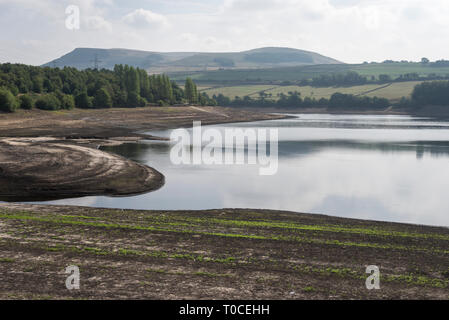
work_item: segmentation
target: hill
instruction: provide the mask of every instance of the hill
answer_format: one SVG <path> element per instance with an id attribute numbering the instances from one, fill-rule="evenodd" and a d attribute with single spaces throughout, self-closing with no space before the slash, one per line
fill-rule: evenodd
<path id="1" fill-rule="evenodd" d="M 245 68 L 250 69 L 265 68 L 298 66 L 322 64 L 342 64 L 338 61 L 313 52 L 287 48 L 279 48 L 269 47 L 240 52 L 216 53 L 184 52 L 173 52 L 169 53 L 141 51 L 124 49 L 110 49 L 78 48 L 63 56 L 44 65 L 45 66 L 56 66 L 61 67 L 68 66 L 80 69 L 85 69 L 94 66 L 95 60 L 97 60 L 99 68 L 112 69 L 115 64 L 126 64 L 149 70 L 154 73 L 184 71 L 201 71 L 225 69 L 240 69 Z"/>

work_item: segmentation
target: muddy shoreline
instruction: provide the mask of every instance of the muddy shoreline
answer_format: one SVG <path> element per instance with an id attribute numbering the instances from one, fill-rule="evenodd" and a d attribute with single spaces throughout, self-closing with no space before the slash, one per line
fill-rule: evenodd
<path id="1" fill-rule="evenodd" d="M 7 139 L 0 139 L 0 201 L 45 201 L 66 198 L 97 195 L 120 196 L 130 195 L 157 190 L 164 185 L 164 176 L 156 170 L 115 155 L 110 154 L 90 147 L 53 139 L 11 138 Z"/>
<path id="2" fill-rule="evenodd" d="M 109 146 L 146 139 L 151 140 L 164 140 L 161 138 L 138 132 L 192 126 L 192 121 L 200 121 L 204 124 L 211 124 L 276 119 L 282 116 L 223 108 L 193 107 L 165 107 L 163 108 L 151 108 L 96 110 L 77 110 L 58 112 L 45 112 L 37 110 L 27 111 L 22 110 L 16 114 L 5 114 L 0 121 L 0 201 L 42 201 L 98 195 L 117 196 L 136 195 L 153 191 L 162 187 L 165 180 L 163 174 L 154 169 L 97 149 L 101 146 Z"/>
<path id="3" fill-rule="evenodd" d="M 0 204 L 0 299 L 236 299 L 255 300 L 278 299 L 282 300 L 351 299 L 449 299 L 449 229 L 445 228 L 349 219 L 313 214 L 294 213 L 281 211 L 239 209 L 226 209 L 199 211 L 146 211 L 91 208 L 85 207 Z M 80 290 L 68 291 L 65 286 L 66 275 L 64 271 L 69 264 L 80 267 Z M 367 290 L 365 283 L 367 278 L 366 269 L 370 264 L 380 267 L 380 290 Z"/>
<path id="4" fill-rule="evenodd" d="M 200 121 L 205 125 L 213 124 L 245 122 L 286 118 L 281 115 L 274 115 L 263 112 L 235 109 L 236 108 L 179 106 L 180 107 L 151 107 L 128 109 L 94 109 L 90 110 L 78 109 L 67 111 L 57 111 L 53 112 L 37 110 L 21 110 L 12 114 L 2 114 L 0 121 L 0 137 L 50 137 L 75 140 L 80 139 L 116 140 L 131 139 L 157 139 L 159 138 L 140 132 L 149 131 L 155 131 L 185 127 L 191 127 L 193 121 Z"/>

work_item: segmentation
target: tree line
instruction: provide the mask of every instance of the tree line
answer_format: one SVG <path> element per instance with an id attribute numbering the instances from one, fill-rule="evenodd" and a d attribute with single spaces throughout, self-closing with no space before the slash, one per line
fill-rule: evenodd
<path id="1" fill-rule="evenodd" d="M 29 109 L 34 107 L 45 110 L 51 110 L 79 108 L 132 108 L 150 105 L 173 105 L 186 103 L 204 105 L 216 105 L 216 102 L 205 93 L 199 93 L 196 84 L 188 78 L 184 89 L 166 75 L 149 75 L 145 70 L 126 65 L 116 65 L 113 70 L 104 69 L 100 70 L 93 69 L 79 70 L 75 68 L 67 67 L 61 68 L 39 67 L 17 64 L 0 64 L 0 111 L 13 112 L 18 108 Z"/>
<path id="2" fill-rule="evenodd" d="M 237 96 L 233 100 L 221 94 L 212 96 L 216 100 L 219 106 L 241 107 L 257 107 L 294 109 L 301 108 L 321 108 L 346 109 L 360 110 L 364 109 L 371 110 L 382 110 L 388 108 L 391 104 L 389 100 L 384 98 L 360 96 L 338 93 L 333 94 L 329 99 L 324 98 L 318 99 L 308 97 L 302 98 L 300 92 L 294 91 L 287 94 L 280 93 L 277 100 L 272 99 L 265 94 L 261 93 L 257 98 L 246 96 L 242 98 Z"/>
<path id="3" fill-rule="evenodd" d="M 410 98 L 403 97 L 399 102 L 392 103 L 391 101 L 385 98 L 361 96 L 339 93 L 335 93 L 328 99 L 324 98 L 318 99 L 308 97 L 302 98 L 300 92 L 296 91 L 287 92 L 289 94 L 280 93 L 276 99 L 264 92 L 260 92 L 258 97 L 254 98 L 246 96 L 242 98 L 238 96 L 232 99 L 221 94 L 212 96 L 219 106 L 242 107 L 293 108 L 326 108 L 351 110 L 383 110 L 391 106 L 395 106 L 405 108 L 413 108 L 421 106 L 449 106 L 449 81 L 430 81 L 428 82 L 423 82 L 415 86 L 412 94 Z"/>
<path id="4" fill-rule="evenodd" d="M 363 76 L 354 71 L 350 71 L 345 73 L 338 73 L 322 74 L 309 79 L 305 79 L 298 81 L 284 81 L 279 84 L 285 86 L 297 85 L 301 86 L 324 87 L 333 87 L 331 86 L 342 87 L 371 84 L 385 84 L 395 82 L 420 81 L 442 80 L 449 79 L 449 75 L 440 75 L 433 73 L 424 76 L 415 72 L 402 74 L 396 77 L 386 74 L 381 74 L 377 76 Z"/>
<path id="5" fill-rule="evenodd" d="M 430 82 L 424 82 L 415 86 L 412 95 L 411 103 L 415 105 L 424 105 L 445 106 L 449 106 L 449 81 L 434 81 Z"/>
<path id="6" fill-rule="evenodd" d="M 210 97 L 204 92 L 199 91 L 194 81 L 190 78 L 186 79 L 184 89 L 175 82 L 170 80 L 167 75 L 149 75 L 145 70 L 126 65 L 116 65 L 113 70 L 99 70 L 89 69 L 81 71 L 71 67 L 58 68 L 38 67 L 16 64 L 0 64 L 0 111 L 13 112 L 19 108 L 30 109 L 34 107 L 45 110 L 51 110 L 79 108 L 129 108 L 160 105 L 192 104 L 216 106 L 247 107 L 301 108 L 318 107 L 353 109 L 384 109 L 393 104 L 388 100 L 383 98 L 359 96 L 339 93 L 335 93 L 328 99 L 303 98 L 300 93 L 296 91 L 287 94 L 281 93 L 276 99 L 262 91 L 256 99 L 248 96 L 231 99 L 221 94 Z M 411 98 L 403 98 L 397 105 L 401 107 L 413 107 L 423 105 L 449 105 L 449 81 L 433 81 L 421 83 L 415 87 Z M 357 73 L 348 73 L 341 76 L 329 75 L 318 78 L 324 81 L 335 81 L 354 85 L 359 81 L 365 81 Z M 419 76 L 415 74 L 409 74 L 399 77 L 403 79 L 414 79 Z M 390 80 L 385 77 L 384 81 Z"/>

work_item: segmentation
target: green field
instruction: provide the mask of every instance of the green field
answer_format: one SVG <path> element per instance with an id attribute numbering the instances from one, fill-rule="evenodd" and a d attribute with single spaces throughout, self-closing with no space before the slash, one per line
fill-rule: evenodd
<path id="1" fill-rule="evenodd" d="M 278 84 L 284 81 L 289 81 L 293 82 L 312 78 L 323 74 L 338 73 L 353 71 L 369 77 L 373 76 L 377 78 L 380 74 L 385 74 L 395 78 L 403 74 L 412 73 L 416 73 L 423 77 L 432 74 L 443 76 L 449 75 L 449 67 L 434 67 L 423 65 L 419 63 L 375 63 L 373 64 L 359 64 L 317 65 L 282 68 L 258 69 L 235 69 L 182 73 L 174 73 L 170 74 L 171 78 L 177 81 L 183 81 L 187 77 L 192 77 L 197 83 L 212 85 L 222 85 L 263 84 Z"/>
<path id="2" fill-rule="evenodd" d="M 353 65 L 350 69 L 362 75 L 371 76 L 377 76 L 380 74 L 387 74 L 393 77 L 397 77 L 403 74 L 412 73 L 416 73 L 420 75 L 425 76 L 431 74 L 441 75 L 444 76 L 449 75 L 449 67 L 434 67 L 423 65 L 420 63 L 381 63 L 377 64 L 369 64 Z"/>
<path id="3" fill-rule="evenodd" d="M 287 94 L 291 92 L 297 91 L 301 93 L 302 97 L 309 97 L 317 99 L 326 98 L 330 98 L 333 94 L 337 92 L 356 95 L 374 97 L 374 96 L 386 98 L 393 101 L 410 96 L 415 86 L 421 82 L 418 81 L 413 81 L 409 82 L 392 83 L 391 85 L 383 85 L 375 84 L 347 87 L 332 87 L 316 88 L 309 86 L 294 86 L 262 85 L 256 85 L 234 86 L 224 87 L 206 88 L 200 91 L 205 92 L 210 96 L 221 94 L 231 98 L 238 96 L 242 97 L 247 95 L 253 98 L 258 97 L 261 92 L 270 95 L 273 99 L 277 99 L 278 95 L 282 93 Z"/>
<path id="4" fill-rule="evenodd" d="M 198 89 L 202 92 L 206 92 L 210 96 L 222 94 L 233 99 L 237 96 L 241 97 L 248 96 L 255 97 L 253 96 L 258 96 L 259 92 L 267 91 L 274 88 L 276 88 L 279 86 L 267 85 L 242 85 L 244 86 L 221 87 L 215 87 L 204 89 Z"/>

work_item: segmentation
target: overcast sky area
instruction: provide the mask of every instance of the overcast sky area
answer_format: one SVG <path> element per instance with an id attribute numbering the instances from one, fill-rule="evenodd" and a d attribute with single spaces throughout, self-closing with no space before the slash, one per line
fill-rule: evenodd
<path id="1" fill-rule="evenodd" d="M 360 63 L 364 61 L 382 61 L 387 59 L 419 61 L 422 56 L 432 60 L 449 59 L 449 0 L 443 0 L 138 0 L 0 0 L 0 62 L 15 62 L 39 65 L 59 57 L 78 47 L 111 48 L 123 48 L 154 51 L 199 51 L 220 52 L 239 51 L 268 46 L 281 46 L 313 51 L 349 63 Z M 66 28 L 66 7 L 74 4 L 80 8 L 80 30 L 70 30 Z"/>

